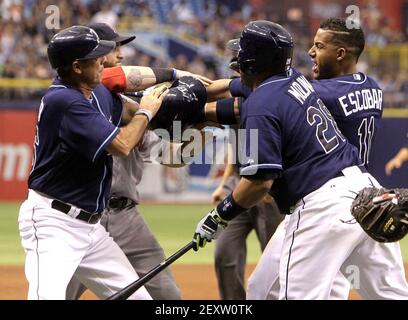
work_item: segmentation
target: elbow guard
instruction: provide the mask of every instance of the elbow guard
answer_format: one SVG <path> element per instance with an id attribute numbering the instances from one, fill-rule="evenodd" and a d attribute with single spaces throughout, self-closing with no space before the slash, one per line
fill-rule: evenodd
<path id="1" fill-rule="evenodd" d="M 110 91 L 116 93 L 120 93 L 125 91 L 127 86 L 126 77 L 126 76 L 122 68 L 123 67 L 117 66 L 119 67 L 106 68 L 103 70 L 102 77 L 102 84 Z"/>

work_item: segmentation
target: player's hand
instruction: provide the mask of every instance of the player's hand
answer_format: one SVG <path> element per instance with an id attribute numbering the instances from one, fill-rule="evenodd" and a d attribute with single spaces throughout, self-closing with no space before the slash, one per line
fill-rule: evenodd
<path id="1" fill-rule="evenodd" d="M 396 157 L 387 162 L 387 163 L 385 167 L 385 171 L 387 175 L 391 175 L 392 171 L 401 167 L 402 165 L 402 160 L 397 157 Z"/>
<path id="2" fill-rule="evenodd" d="M 219 185 L 212 194 L 211 196 L 212 198 L 212 202 L 215 206 L 216 205 L 226 197 L 226 193 L 224 191 L 224 187 L 220 185 Z"/>
<path id="3" fill-rule="evenodd" d="M 219 215 L 215 208 L 213 210 L 200 220 L 198 223 L 193 237 L 194 247 L 193 246 L 194 251 L 198 251 L 199 248 L 203 248 L 207 242 L 211 242 L 212 240 L 217 238 L 222 229 L 224 229 L 227 225 L 227 221 L 223 220 Z"/>
<path id="4" fill-rule="evenodd" d="M 176 69 L 176 79 L 180 79 L 182 77 L 187 76 L 195 78 L 202 82 L 205 87 L 206 85 L 206 87 L 213 83 L 213 81 L 208 78 L 201 75 L 191 73 L 191 72 L 180 70 Z"/>
<path id="5" fill-rule="evenodd" d="M 140 102 L 140 109 L 144 109 L 150 111 L 152 114 L 153 117 L 156 114 L 160 107 L 164 98 L 167 94 L 169 90 L 168 89 L 166 85 L 161 85 L 152 90 L 149 95 L 147 95 L 143 96 Z"/>
<path id="6" fill-rule="evenodd" d="M 267 194 L 263 197 L 262 202 L 264 204 L 268 204 L 272 203 L 273 199 L 273 197 L 271 195 Z"/>

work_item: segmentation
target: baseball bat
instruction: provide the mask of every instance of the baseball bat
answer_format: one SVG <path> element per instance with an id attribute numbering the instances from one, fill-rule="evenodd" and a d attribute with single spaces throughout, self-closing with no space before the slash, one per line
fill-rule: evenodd
<path id="1" fill-rule="evenodd" d="M 142 277 L 138 279 L 126 287 L 120 290 L 106 299 L 107 300 L 124 300 L 126 299 L 141 287 L 147 282 L 164 269 L 186 253 L 195 246 L 193 241 L 192 241 L 178 251 L 155 267 Z"/>

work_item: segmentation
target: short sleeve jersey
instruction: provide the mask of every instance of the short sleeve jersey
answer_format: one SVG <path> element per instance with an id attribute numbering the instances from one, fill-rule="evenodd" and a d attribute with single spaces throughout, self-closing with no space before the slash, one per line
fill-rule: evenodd
<path id="1" fill-rule="evenodd" d="M 313 87 L 319 97 L 320 97 L 335 119 L 340 130 L 349 141 L 358 148 L 360 157 L 365 166 L 369 166 L 371 147 L 379 130 L 383 110 L 382 106 L 383 96 L 382 91 L 376 81 L 362 73 L 355 73 L 357 74 L 346 75 L 328 79 L 317 80 L 311 81 Z"/>
<path id="2" fill-rule="evenodd" d="M 292 68 L 287 74 L 272 76 L 261 83 L 248 97 L 243 103 L 241 115 L 241 128 L 245 130 L 246 139 L 241 151 L 245 156 L 246 160 L 240 171 L 241 176 L 254 176 L 261 179 L 275 179 L 271 192 L 280 208 L 282 213 L 289 214 L 289 208 L 306 195 L 317 189 L 329 180 L 341 174 L 341 170 L 347 167 L 360 164 L 357 149 L 347 141 L 338 128 L 331 114 L 316 94 L 312 86 L 303 75 Z"/>
<path id="3" fill-rule="evenodd" d="M 112 173 L 112 156 L 107 153 L 105 149 L 119 132 L 118 126 L 121 118 L 122 104 L 119 98 L 114 96 L 102 85 L 98 85 L 93 91 L 89 100 L 78 90 L 63 83 L 60 79 L 56 78 L 42 99 L 39 111 L 34 145 L 35 149 L 33 167 L 28 180 L 29 188 L 44 193 L 51 197 L 78 207 L 89 212 L 100 212 L 105 208 L 111 185 Z"/>

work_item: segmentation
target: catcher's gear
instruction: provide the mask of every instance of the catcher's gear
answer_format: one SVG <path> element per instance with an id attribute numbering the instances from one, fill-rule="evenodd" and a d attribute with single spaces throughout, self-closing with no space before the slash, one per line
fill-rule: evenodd
<path id="1" fill-rule="evenodd" d="M 383 188 L 380 189 L 371 187 L 361 190 L 352 204 L 351 211 L 356 220 L 370 237 L 379 242 L 393 242 L 398 241 L 404 237 L 408 232 L 408 189 L 394 189 L 390 190 Z"/>

